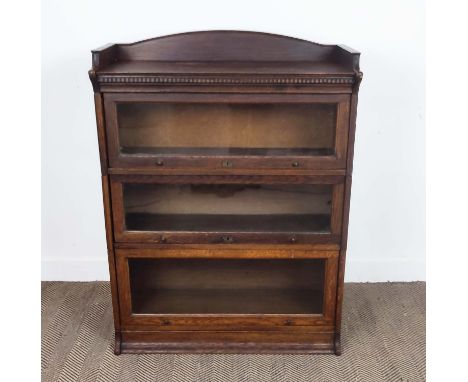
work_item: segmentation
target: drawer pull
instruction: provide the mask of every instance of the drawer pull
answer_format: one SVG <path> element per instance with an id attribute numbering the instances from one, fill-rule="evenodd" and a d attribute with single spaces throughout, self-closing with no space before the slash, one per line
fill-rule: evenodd
<path id="1" fill-rule="evenodd" d="M 166 326 L 171 324 L 169 320 L 165 319 L 163 319 L 162 322 L 162 324 Z"/>
<path id="2" fill-rule="evenodd" d="M 233 243 L 234 241 L 233 237 L 229 236 L 222 236 L 222 238 L 221 238 L 224 243 Z"/>
<path id="3" fill-rule="evenodd" d="M 296 237 L 291 237 L 290 240 L 290 242 L 294 244 L 294 243 L 298 242 L 297 241 Z"/>
<path id="4" fill-rule="evenodd" d="M 226 160 L 222 162 L 222 167 L 225 168 L 231 168 L 233 167 L 233 163 L 230 161 Z"/>
<path id="5" fill-rule="evenodd" d="M 162 159 L 158 159 L 156 162 L 157 167 L 158 166 L 162 166 L 164 165 L 164 161 Z"/>
<path id="6" fill-rule="evenodd" d="M 285 320 L 284 324 L 288 326 L 291 326 L 293 323 L 293 321 L 289 319 Z"/>
<path id="7" fill-rule="evenodd" d="M 295 161 L 296 162 L 292 162 L 292 167 L 298 167 L 299 166 L 299 162 Z"/>

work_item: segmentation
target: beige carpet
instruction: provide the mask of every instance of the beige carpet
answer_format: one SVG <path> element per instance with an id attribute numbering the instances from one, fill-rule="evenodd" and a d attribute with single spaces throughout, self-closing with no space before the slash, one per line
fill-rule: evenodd
<path id="1" fill-rule="evenodd" d="M 342 340 L 344 354 L 339 357 L 332 355 L 130 355 L 114 356 L 109 284 L 104 282 L 83 283 L 43 282 L 42 287 L 42 353 L 41 357 L 42 381 L 203 381 L 227 382 L 232 381 L 283 381 L 298 382 L 367 381 L 371 382 L 386 381 L 410 382 L 425 381 L 425 283 L 346 284 Z"/>

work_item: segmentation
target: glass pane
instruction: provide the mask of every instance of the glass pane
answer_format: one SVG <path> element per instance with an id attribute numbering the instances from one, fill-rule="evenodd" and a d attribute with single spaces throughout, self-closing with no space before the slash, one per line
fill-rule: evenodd
<path id="1" fill-rule="evenodd" d="M 231 232 L 312 232 L 325 233 L 330 232 L 330 224 L 332 189 L 331 185 L 290 184 L 270 185 L 208 184 L 177 184 L 173 185 L 159 184 L 130 184 L 124 184 L 124 205 L 126 230 L 134 231 L 164 231 Z"/>
<path id="2" fill-rule="evenodd" d="M 192 313 L 259 314 L 321 314 L 323 309 L 325 259 L 274 259 L 240 259 L 129 259 L 130 278 L 133 313 L 164 314 Z"/>
<path id="3" fill-rule="evenodd" d="M 125 154 L 159 154 L 252 155 L 332 155 L 334 151 L 335 129 L 337 108 L 337 104 L 213 104 L 195 103 L 191 104 L 165 103 L 122 103 L 117 105 L 121 152 Z"/>

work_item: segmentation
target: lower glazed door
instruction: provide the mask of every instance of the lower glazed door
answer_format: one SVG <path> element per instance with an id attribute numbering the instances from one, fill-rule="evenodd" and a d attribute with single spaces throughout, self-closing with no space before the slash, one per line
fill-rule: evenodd
<path id="1" fill-rule="evenodd" d="M 192 246 L 188 249 L 179 248 L 143 249 L 116 249 L 117 267 L 122 327 L 128 330 L 217 330 L 237 328 L 245 330 L 277 327 L 332 326 L 334 320 L 338 251 L 276 248 L 264 249 L 251 249 L 230 245 L 214 247 Z"/>

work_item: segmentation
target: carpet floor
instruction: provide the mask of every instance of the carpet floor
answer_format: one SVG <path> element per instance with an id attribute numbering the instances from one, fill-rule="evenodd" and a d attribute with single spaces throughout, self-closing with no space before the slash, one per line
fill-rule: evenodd
<path id="1" fill-rule="evenodd" d="M 126 355 L 114 356 L 113 351 L 113 328 L 109 282 L 43 282 L 41 314 L 42 323 L 42 346 L 41 359 L 42 381 L 162 381 L 166 382 L 193 381 L 202 382 L 217 381 L 221 382 L 240 381 L 341 382 L 367 381 L 372 382 L 387 381 L 410 382 L 425 381 L 425 283 L 348 283 L 345 288 L 342 335 L 343 355 L 339 357 L 332 355 L 202 355 L 198 354 L 164 355 Z"/>

